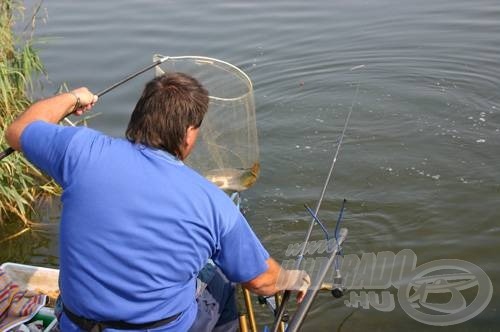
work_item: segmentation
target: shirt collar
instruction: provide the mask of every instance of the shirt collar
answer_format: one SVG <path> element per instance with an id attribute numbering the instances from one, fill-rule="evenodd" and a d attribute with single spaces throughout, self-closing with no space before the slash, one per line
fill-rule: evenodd
<path id="1" fill-rule="evenodd" d="M 165 160 L 170 163 L 172 164 L 179 165 L 184 165 L 183 161 L 179 159 L 179 158 L 164 150 L 151 148 L 141 144 L 137 144 L 136 146 L 138 150 L 145 154 L 152 155 L 161 159 Z"/>

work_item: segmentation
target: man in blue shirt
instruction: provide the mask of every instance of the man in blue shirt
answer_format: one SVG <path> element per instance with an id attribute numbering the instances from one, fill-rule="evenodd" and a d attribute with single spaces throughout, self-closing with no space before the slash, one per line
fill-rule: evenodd
<path id="1" fill-rule="evenodd" d="M 235 306 L 231 288 L 219 284 L 229 281 L 242 284 L 256 294 L 269 295 L 284 289 L 298 290 L 298 301 L 302 298 L 310 282 L 306 272 L 284 270 L 269 255 L 251 229 L 243 216 L 226 194 L 182 162 L 194 148 L 200 126 L 208 107 L 208 92 L 193 78 L 179 72 L 155 78 L 147 84 L 132 114 L 125 139 L 113 138 L 86 127 L 69 127 L 57 125 L 60 120 L 72 113 L 80 115 L 89 110 L 98 100 L 87 88 L 81 88 L 37 102 L 28 108 L 6 131 L 6 138 L 11 147 L 22 151 L 29 160 L 56 180 L 63 187 L 60 235 L 60 288 L 64 311 L 60 323 L 62 331 L 96 330 L 129 330 L 182 331 L 218 328 L 234 328 L 233 317 L 218 319 L 224 306 Z M 214 306 L 210 302 L 214 297 L 219 307 L 212 322 L 200 326 L 193 323 Z M 204 291 L 197 286 L 197 278 L 201 271 L 208 286 Z M 210 258 L 218 268 L 208 266 L 202 269 Z"/>

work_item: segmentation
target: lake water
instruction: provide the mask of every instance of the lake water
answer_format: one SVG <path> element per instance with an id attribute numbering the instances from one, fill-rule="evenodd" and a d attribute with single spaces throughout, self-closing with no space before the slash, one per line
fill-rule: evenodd
<path id="1" fill-rule="evenodd" d="M 36 35 L 46 41 L 39 46 L 51 83 L 45 86 L 44 95 L 52 95 L 64 81 L 71 87 L 85 86 L 98 91 L 151 62 L 153 53 L 168 55 L 202 55 L 225 60 L 243 69 L 253 80 L 259 133 L 261 174 L 255 185 L 243 194 L 243 208 L 253 228 L 272 255 L 281 261 L 288 245 L 303 241 L 310 219 L 302 205 L 315 206 L 321 192 L 346 115 L 352 107 L 353 111 L 339 157 L 319 215 L 329 228 L 333 228 L 343 198 L 348 199 L 344 222 L 349 231 L 344 253 L 353 254 L 411 249 L 418 257 L 417 265 L 441 259 L 456 259 L 470 262 L 484 270 L 493 283 L 493 296 L 485 310 L 472 319 L 457 325 L 438 327 L 420 323 L 408 316 L 397 302 L 393 312 L 347 307 L 343 301 L 322 293 L 314 304 L 304 327 L 305 331 L 411 330 L 450 331 L 495 331 L 500 323 L 500 267 L 498 255 L 500 248 L 500 2 L 492 0 L 411 1 L 407 0 L 354 1 L 158 1 L 73 1 L 51 0 L 44 4 L 48 14 L 45 23 L 38 26 Z M 146 74 L 115 90 L 102 98 L 96 110 L 103 113 L 89 125 L 113 135 L 122 135 L 132 109 L 143 85 L 151 76 Z M 57 266 L 57 224 L 52 221 L 45 232 L 33 240 L 33 245 L 17 242 L 2 245 L 10 258 L 48 266 Z M 270 314 L 259 308 L 262 324 L 270 324 Z M 317 240 L 324 238 L 318 227 L 311 238 Z"/>

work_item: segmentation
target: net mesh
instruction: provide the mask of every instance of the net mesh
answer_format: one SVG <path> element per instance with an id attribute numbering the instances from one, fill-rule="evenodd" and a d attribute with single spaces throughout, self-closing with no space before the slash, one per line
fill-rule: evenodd
<path id="1" fill-rule="evenodd" d="M 251 81 L 245 73 L 236 67 L 226 62 L 211 58 L 196 56 L 189 56 L 167 57 L 160 55 L 155 55 L 153 60 L 167 59 L 155 68 L 156 76 L 171 72 L 182 72 L 194 77 L 209 91 L 209 108 L 200 128 L 200 134 L 194 150 L 186 161 L 187 164 L 196 169 L 208 179 L 224 190 L 230 192 L 239 192 L 247 189 L 253 185 L 258 178 L 260 167 L 253 89 Z"/>

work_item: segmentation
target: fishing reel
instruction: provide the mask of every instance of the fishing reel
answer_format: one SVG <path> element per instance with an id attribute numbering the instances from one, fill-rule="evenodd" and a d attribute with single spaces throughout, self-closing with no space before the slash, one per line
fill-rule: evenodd
<path id="1" fill-rule="evenodd" d="M 343 297 L 344 293 L 346 290 L 343 283 L 343 279 L 340 273 L 339 269 L 336 269 L 336 273 L 333 280 L 333 283 L 331 291 L 332 296 L 336 298 L 339 298 Z"/>

